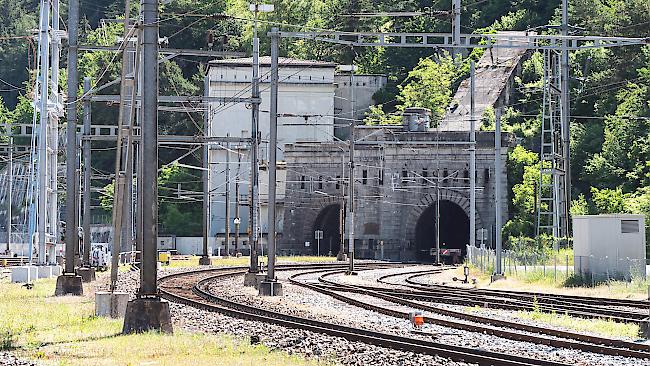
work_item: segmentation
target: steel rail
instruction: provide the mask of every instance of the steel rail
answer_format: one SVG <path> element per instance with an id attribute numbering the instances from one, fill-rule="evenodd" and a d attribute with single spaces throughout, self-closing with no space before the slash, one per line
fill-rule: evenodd
<path id="1" fill-rule="evenodd" d="M 496 294 L 490 295 L 474 294 L 462 289 L 458 289 L 448 286 L 424 286 L 409 284 L 401 284 L 384 281 L 389 276 L 378 277 L 378 282 L 383 284 L 403 286 L 420 292 L 408 291 L 400 291 L 406 295 L 416 296 L 424 301 L 462 305 L 512 310 L 537 310 L 550 313 L 557 312 L 588 319 L 605 318 L 624 323 L 639 323 L 647 321 L 648 317 L 646 313 L 637 312 L 626 310 L 612 310 L 606 307 L 600 307 L 592 305 L 580 304 L 576 301 L 572 301 L 569 306 L 544 302 L 534 298 L 524 300 Z M 433 295 L 430 290 L 437 290 Z M 376 289 L 374 286 L 369 289 Z"/>
<path id="2" fill-rule="evenodd" d="M 238 318 L 269 323 L 291 328 L 306 330 L 389 348 L 424 354 L 435 355 L 458 361 L 471 362 L 483 365 L 508 366 L 566 366 L 566 364 L 542 360 L 531 359 L 523 357 L 460 347 L 367 330 L 344 326 L 282 314 L 257 308 L 225 299 L 211 293 L 202 288 L 208 283 L 224 277 L 240 274 L 246 271 L 247 267 L 238 267 L 222 269 L 208 269 L 171 275 L 160 279 L 160 291 L 163 297 L 169 300 Z M 280 266 L 276 269 L 288 270 L 289 266 Z M 302 267 L 302 269 L 309 268 L 314 269 L 318 266 Z M 195 284 L 188 289 L 188 282 Z M 221 273 L 214 275 L 209 274 L 216 271 Z"/>
<path id="3" fill-rule="evenodd" d="M 468 331 L 490 334 L 504 338 L 558 347 L 577 349 L 585 351 L 609 355 L 650 359 L 650 349 L 649 345 L 576 333 L 496 319 L 433 307 L 404 299 L 400 297 L 367 289 L 363 287 L 337 283 L 325 278 L 335 274 L 340 274 L 341 271 L 327 273 L 319 277 L 319 281 L 327 284 L 325 286 L 303 283 L 296 279 L 303 274 L 291 275 L 290 282 L 332 296 L 342 301 L 359 305 L 369 310 L 385 312 L 384 308 L 362 302 L 333 292 L 338 291 L 352 292 L 372 296 L 383 300 L 450 317 L 483 324 L 514 329 L 531 333 L 535 333 L 565 339 L 556 339 L 507 331 L 488 327 L 456 322 L 437 318 L 425 317 L 425 322 Z M 409 314 L 387 309 L 393 315 L 403 318 Z"/>
<path id="4" fill-rule="evenodd" d="M 469 293 L 477 293 L 485 295 L 500 295 L 523 299 L 529 299 L 535 297 L 538 299 L 552 300 L 562 302 L 570 302 L 574 304 L 577 302 L 584 304 L 604 305 L 620 307 L 625 307 L 638 308 L 646 310 L 650 307 L 650 302 L 646 300 L 617 299 L 613 298 L 568 295 L 544 293 L 538 292 L 530 292 L 507 290 L 484 289 L 474 288 L 472 289 L 458 288 Z M 424 271 L 408 277 L 408 282 L 417 285 L 428 287 L 435 287 L 450 288 L 450 286 L 422 283 L 413 279 L 427 275 Z"/>

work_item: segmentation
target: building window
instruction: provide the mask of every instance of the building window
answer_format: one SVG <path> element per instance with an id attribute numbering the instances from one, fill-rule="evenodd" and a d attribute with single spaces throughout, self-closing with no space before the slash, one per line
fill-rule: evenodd
<path id="1" fill-rule="evenodd" d="M 621 233 L 638 233 L 639 231 L 639 220 L 621 220 Z"/>
<path id="2" fill-rule="evenodd" d="M 362 184 L 365 185 L 367 184 L 368 175 L 368 171 L 364 169 L 362 172 Z"/>
<path id="3" fill-rule="evenodd" d="M 301 180 L 300 187 L 301 189 L 305 189 L 305 176 L 301 176 Z"/>

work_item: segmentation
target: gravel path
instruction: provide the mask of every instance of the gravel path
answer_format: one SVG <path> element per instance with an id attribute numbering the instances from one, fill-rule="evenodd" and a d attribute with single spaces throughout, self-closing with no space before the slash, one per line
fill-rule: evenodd
<path id="1" fill-rule="evenodd" d="M 13 354 L 9 352 L 0 352 L 0 365 L 15 366 L 31 366 L 36 365 L 36 364 L 30 361 L 22 360 L 18 358 Z"/>

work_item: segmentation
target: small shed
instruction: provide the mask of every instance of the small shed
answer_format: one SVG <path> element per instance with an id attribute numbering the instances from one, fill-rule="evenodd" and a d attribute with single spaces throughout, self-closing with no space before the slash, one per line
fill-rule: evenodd
<path id="1" fill-rule="evenodd" d="M 573 215 L 573 230 L 574 266 L 575 272 L 599 281 L 609 279 L 618 279 L 645 278 L 646 254 L 645 219 L 644 215 L 626 214 L 610 214 L 606 215 Z"/>

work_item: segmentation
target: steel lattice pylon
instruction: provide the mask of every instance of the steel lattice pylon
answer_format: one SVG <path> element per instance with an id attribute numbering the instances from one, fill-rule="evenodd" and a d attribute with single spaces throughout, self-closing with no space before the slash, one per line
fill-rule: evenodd
<path id="1" fill-rule="evenodd" d="M 563 121 L 562 100 L 562 83 L 567 82 L 561 78 L 561 53 L 556 50 L 544 50 L 543 109 L 541 131 L 540 160 L 540 177 L 537 192 L 537 236 L 544 234 L 552 235 L 556 244 L 555 238 L 566 237 L 568 232 L 568 219 L 566 199 L 567 193 L 565 181 L 566 167 L 567 163 L 563 153 L 565 145 L 564 134 L 564 129 L 567 124 Z"/>
<path id="2" fill-rule="evenodd" d="M 58 133 L 59 119 L 63 114 L 62 96 L 59 89 L 59 66 L 61 39 L 64 34 L 59 28 L 60 17 L 58 0 L 50 1 L 40 0 L 40 21 L 38 37 L 38 51 L 39 69 L 35 87 L 33 128 L 37 130 L 37 139 L 32 142 L 32 153 L 37 155 L 31 159 L 32 173 L 32 186 L 30 193 L 31 212 L 30 217 L 30 234 L 32 234 L 32 243 L 36 243 L 38 247 L 38 264 L 55 263 L 55 245 L 58 239 L 58 211 L 57 178 L 58 163 L 57 159 L 59 139 Z M 30 250 L 30 262 L 32 250 Z"/>

